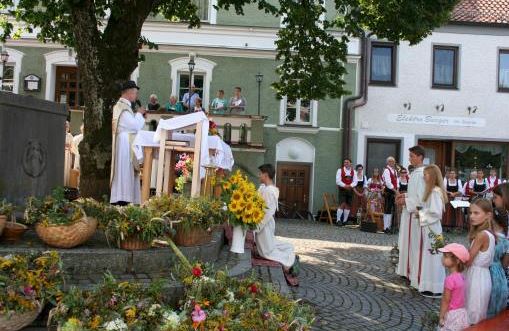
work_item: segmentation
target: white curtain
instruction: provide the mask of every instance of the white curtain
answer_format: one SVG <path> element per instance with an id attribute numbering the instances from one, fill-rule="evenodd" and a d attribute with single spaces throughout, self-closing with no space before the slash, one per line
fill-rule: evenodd
<path id="1" fill-rule="evenodd" d="M 454 51 L 450 50 L 435 50 L 434 59 L 434 83 L 442 85 L 451 85 L 455 82 L 453 80 L 454 70 Z"/>
<path id="2" fill-rule="evenodd" d="M 372 51 L 373 52 L 372 61 L 371 68 L 372 66 L 372 75 L 371 79 L 377 81 L 391 81 L 392 71 L 392 48 L 386 47 L 374 47 Z"/>

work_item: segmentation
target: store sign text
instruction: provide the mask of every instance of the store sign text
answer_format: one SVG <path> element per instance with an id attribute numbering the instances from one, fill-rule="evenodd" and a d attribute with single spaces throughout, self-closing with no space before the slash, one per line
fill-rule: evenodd
<path id="1" fill-rule="evenodd" d="M 453 117 L 444 116 L 422 115 L 400 114 L 388 114 L 388 122 L 411 124 L 433 125 L 444 126 L 449 126 L 472 127 L 485 127 L 486 123 L 485 119 L 479 118 Z"/>

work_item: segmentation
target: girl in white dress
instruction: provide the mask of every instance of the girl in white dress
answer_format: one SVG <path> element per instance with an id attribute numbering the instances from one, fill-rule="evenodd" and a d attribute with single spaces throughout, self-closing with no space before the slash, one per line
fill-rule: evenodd
<path id="1" fill-rule="evenodd" d="M 470 217 L 471 229 L 469 234 L 469 238 L 471 242 L 470 252 L 470 258 L 467 264 L 468 268 L 466 274 L 466 305 L 470 324 L 475 325 L 486 318 L 490 297 L 492 284 L 489 268 L 493 260 L 495 249 L 495 238 L 491 231 L 491 220 L 493 216 L 492 201 L 485 199 L 477 199 L 472 202 L 470 208 Z"/>
<path id="2" fill-rule="evenodd" d="M 442 229 L 441 222 L 446 203 L 448 200 L 446 191 L 444 189 L 441 170 L 435 165 L 430 165 L 425 167 L 424 172 L 425 190 L 419 216 L 420 231 L 418 239 L 419 249 L 417 257 L 415 259 L 418 264 L 417 285 L 417 289 L 425 296 L 439 296 L 443 291 L 443 287 L 445 276 L 445 269 L 442 263 L 440 254 L 431 253 L 432 245 L 432 238 L 430 238 L 430 234 L 442 235 Z"/>

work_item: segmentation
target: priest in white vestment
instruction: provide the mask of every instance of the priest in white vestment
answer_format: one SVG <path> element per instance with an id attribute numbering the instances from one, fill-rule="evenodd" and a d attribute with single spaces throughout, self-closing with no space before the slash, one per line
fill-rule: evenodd
<path id="1" fill-rule="evenodd" d="M 399 194 L 397 197 L 397 203 L 403 206 L 400 223 L 398 243 L 399 249 L 399 260 L 397 268 L 397 274 L 406 278 L 412 280 L 412 271 L 419 261 L 415 261 L 419 249 L 418 244 L 418 237 L 420 237 L 420 227 L 417 215 L 417 207 L 422 206 L 425 187 L 423 169 L 424 149 L 419 146 L 415 146 L 409 149 L 409 160 L 411 165 L 414 166 L 414 171 L 410 174 L 410 178 L 408 184 L 408 190 L 406 194 Z M 415 282 L 411 285 L 417 288 L 417 277 L 414 277 Z M 417 268 L 415 268 L 414 273 L 417 273 Z"/>
<path id="2" fill-rule="evenodd" d="M 110 203 L 114 204 L 125 205 L 130 203 L 139 204 L 141 203 L 139 167 L 140 163 L 134 154 L 133 143 L 135 137 L 138 131 L 144 127 L 145 121 L 144 117 L 146 110 L 141 106 L 136 113 L 133 112 L 132 105 L 137 99 L 139 89 L 133 81 L 127 81 L 122 88 L 122 95 L 116 104 L 113 109 L 112 126 L 112 152 L 111 175 L 111 192 Z"/>
<path id="3" fill-rule="evenodd" d="M 80 170 L 80 162 L 79 145 L 82 141 L 84 136 L 83 137 L 84 127 L 83 123 L 80 127 L 80 134 L 77 135 L 73 137 L 73 143 L 75 147 L 75 155 L 73 168 L 77 170 Z"/>
<path id="4" fill-rule="evenodd" d="M 275 174 L 275 170 L 271 164 L 266 164 L 259 167 L 260 172 L 259 177 L 261 184 L 258 190 L 262 196 L 265 202 L 267 207 L 264 218 L 255 231 L 255 239 L 258 252 L 261 257 L 281 263 L 287 272 L 294 264 L 295 258 L 294 248 L 292 244 L 279 241 L 275 239 L 275 223 L 274 216 L 278 205 L 279 189 L 274 185 L 273 180 Z"/>
<path id="5" fill-rule="evenodd" d="M 70 174 L 72 167 L 73 160 L 73 156 L 76 152 L 76 148 L 73 143 L 73 137 L 70 131 L 70 125 L 69 121 L 65 121 L 65 135 L 66 133 L 65 142 L 65 146 L 64 169 L 64 186 L 70 186 Z"/>

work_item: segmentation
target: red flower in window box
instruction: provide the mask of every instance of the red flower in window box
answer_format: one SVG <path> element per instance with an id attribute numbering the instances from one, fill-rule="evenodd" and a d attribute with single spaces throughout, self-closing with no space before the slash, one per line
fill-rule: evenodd
<path id="1" fill-rule="evenodd" d="M 195 265 L 192 269 L 192 273 L 194 277 L 198 277 L 197 278 L 202 276 L 203 272 L 200 265 Z"/>

